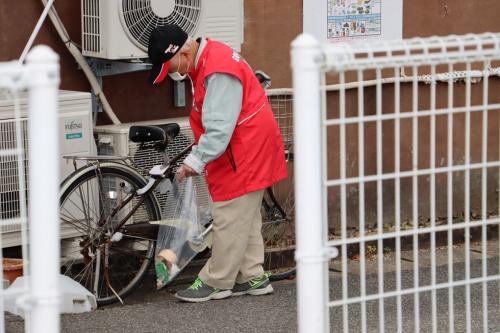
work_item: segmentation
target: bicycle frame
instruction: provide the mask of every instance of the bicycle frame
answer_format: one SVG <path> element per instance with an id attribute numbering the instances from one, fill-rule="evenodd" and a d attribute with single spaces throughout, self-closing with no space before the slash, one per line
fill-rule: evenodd
<path id="1" fill-rule="evenodd" d="M 100 221 L 98 226 L 103 226 L 107 223 L 125 206 L 133 199 L 139 196 L 139 200 L 121 220 L 116 227 L 115 230 L 119 230 L 124 226 L 126 222 L 135 212 L 145 199 L 164 179 L 168 178 L 172 179 L 174 175 L 173 171 L 176 162 L 180 160 L 180 158 L 189 152 L 194 145 L 193 142 L 179 153 L 160 167 L 161 173 L 152 175 L 150 170 L 151 177 L 147 185 L 142 188 L 135 191 L 117 206 L 113 210 L 106 220 L 107 221 Z M 279 203 L 274 194 L 271 187 L 266 189 L 266 190 L 274 205 L 284 217 L 286 217 L 286 213 Z"/>
<path id="2" fill-rule="evenodd" d="M 178 161 L 192 149 L 195 143 L 191 143 L 180 152 L 169 160 L 165 153 L 162 150 L 164 160 L 164 164 L 154 166 L 149 172 L 151 177 L 148 182 L 144 187 L 134 190 L 112 210 L 110 214 L 101 217 L 97 224 L 100 227 L 104 227 L 117 216 L 119 212 L 126 207 L 126 213 L 124 217 L 119 218 L 119 222 L 113 227 L 114 233 L 119 233 L 137 236 L 155 241 L 158 229 L 158 225 L 149 223 L 151 221 L 146 221 L 132 224 L 125 227 L 126 223 L 134 214 L 147 198 L 158 186 L 161 182 L 167 178 L 172 180 L 174 176 L 174 169 Z M 277 199 L 271 187 L 266 189 L 270 201 L 264 200 L 265 208 L 276 208 L 284 219 L 288 218 L 287 214 Z M 76 159 L 95 160 L 98 162 L 104 157 L 83 157 L 72 157 L 76 169 Z M 90 238 L 87 243 L 81 244 L 83 248 L 90 246 L 92 241 Z M 205 229 L 203 237 L 211 231 L 211 225 Z M 129 205 L 133 199 L 138 199 L 133 205 Z M 123 161 L 127 159 L 127 157 L 117 158 Z M 100 168 L 98 165 L 95 172 L 99 173 Z"/>
<path id="3" fill-rule="evenodd" d="M 111 213 L 106 219 L 106 221 L 99 221 L 99 226 L 104 226 L 125 206 L 134 198 L 139 197 L 138 201 L 120 221 L 115 228 L 115 230 L 120 230 L 124 226 L 127 221 L 136 211 L 150 193 L 155 190 L 158 185 L 166 178 L 173 179 L 173 172 L 176 162 L 180 160 L 182 156 L 189 152 L 194 144 L 192 143 L 167 162 L 165 156 L 165 163 L 159 167 L 163 173 L 151 175 L 151 170 L 150 173 L 151 177 L 148 183 L 144 187 L 133 192 L 123 201 L 116 207 L 115 207 Z"/>

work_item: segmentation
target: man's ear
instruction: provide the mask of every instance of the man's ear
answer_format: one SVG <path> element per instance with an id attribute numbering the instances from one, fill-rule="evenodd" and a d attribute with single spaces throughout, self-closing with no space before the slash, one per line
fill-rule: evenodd
<path id="1" fill-rule="evenodd" d="M 187 70 L 189 71 L 191 66 L 194 61 L 194 55 L 193 57 L 189 51 L 184 51 L 180 53 L 179 54 L 181 58 L 180 58 L 183 62 L 187 62 L 189 66 Z"/>

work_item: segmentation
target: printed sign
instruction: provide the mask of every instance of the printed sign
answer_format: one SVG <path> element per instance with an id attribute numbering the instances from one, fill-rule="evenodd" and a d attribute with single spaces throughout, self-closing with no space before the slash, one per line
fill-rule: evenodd
<path id="1" fill-rule="evenodd" d="M 382 31 L 381 20 L 381 0 L 328 0 L 327 35 L 327 39 L 336 38 L 371 36 L 381 35 Z"/>
<path id="2" fill-rule="evenodd" d="M 402 0 L 309 0 L 304 2 L 304 32 L 311 34 L 322 41 L 335 42 L 368 39 L 402 39 Z"/>

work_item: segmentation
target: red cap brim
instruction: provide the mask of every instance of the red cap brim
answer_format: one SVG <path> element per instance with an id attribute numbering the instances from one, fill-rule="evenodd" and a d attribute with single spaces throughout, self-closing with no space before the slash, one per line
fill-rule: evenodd
<path id="1" fill-rule="evenodd" d="M 153 67 L 151 71 L 151 74 L 149 79 L 151 84 L 155 85 L 161 83 L 166 77 L 168 73 L 168 69 L 171 61 L 167 61 L 163 63 L 158 65 L 153 65 Z"/>

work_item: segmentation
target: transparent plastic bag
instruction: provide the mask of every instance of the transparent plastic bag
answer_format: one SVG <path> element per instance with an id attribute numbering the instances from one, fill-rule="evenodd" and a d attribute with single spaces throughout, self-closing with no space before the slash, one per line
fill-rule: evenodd
<path id="1" fill-rule="evenodd" d="M 189 177 L 185 180 L 179 183 L 175 177 L 171 185 L 165 187 L 170 189 L 171 194 L 164 211 L 164 218 L 156 223 L 160 224 L 159 229 L 156 247 L 155 258 L 155 267 L 157 282 L 157 289 L 160 289 L 169 283 L 192 259 L 202 248 L 205 226 L 207 222 L 205 212 L 201 212 L 197 205 L 196 194 L 196 187 L 193 177 Z"/>

